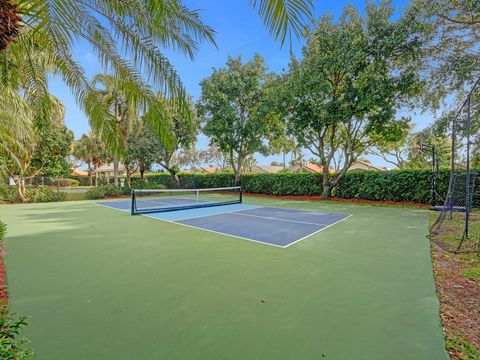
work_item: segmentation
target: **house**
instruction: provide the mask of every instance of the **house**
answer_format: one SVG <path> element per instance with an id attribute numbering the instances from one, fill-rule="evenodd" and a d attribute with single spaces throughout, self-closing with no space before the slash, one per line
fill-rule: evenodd
<path id="1" fill-rule="evenodd" d="M 210 174 L 214 173 L 218 173 L 222 172 L 222 169 L 218 167 L 206 166 L 208 167 L 201 167 L 198 172 L 203 173 Z"/>
<path id="2" fill-rule="evenodd" d="M 373 165 L 365 161 L 359 160 L 357 160 L 357 161 L 353 163 L 347 171 L 362 170 L 382 171 L 385 171 L 385 169 Z"/>
<path id="3" fill-rule="evenodd" d="M 78 167 L 74 168 L 72 168 L 71 171 L 72 174 L 78 176 L 86 177 L 90 175 L 89 172 L 82 169 Z"/>
<path id="4" fill-rule="evenodd" d="M 293 172 L 312 172 L 319 173 L 323 172 L 323 167 L 320 165 L 312 163 L 307 162 L 300 165 L 293 165 L 289 167 L 289 170 Z M 334 169 L 330 168 L 329 169 L 329 173 L 334 173 L 335 171 Z"/>
<path id="5" fill-rule="evenodd" d="M 105 164 L 97 168 L 94 172 L 95 173 L 101 174 L 105 174 L 106 177 L 114 176 L 114 168 L 113 163 L 107 163 L 109 164 Z M 125 173 L 125 167 L 121 162 L 119 165 L 119 173 Z"/>
<path id="6" fill-rule="evenodd" d="M 281 166 L 267 165 L 253 165 L 250 171 L 254 173 L 277 173 L 285 169 Z"/>

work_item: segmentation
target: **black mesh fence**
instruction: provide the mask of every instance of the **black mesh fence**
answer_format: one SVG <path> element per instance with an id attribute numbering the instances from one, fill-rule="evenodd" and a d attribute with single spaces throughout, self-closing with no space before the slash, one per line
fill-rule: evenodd
<path id="1" fill-rule="evenodd" d="M 431 216 L 432 222 L 430 228 L 431 239 L 447 251 L 460 253 L 465 252 L 480 252 L 480 212 L 478 194 L 477 190 L 479 185 L 478 145 L 480 114 L 480 88 L 478 80 L 464 102 L 449 124 L 448 132 L 451 143 L 451 160 L 449 181 L 444 198 L 444 203 L 434 207 Z"/>

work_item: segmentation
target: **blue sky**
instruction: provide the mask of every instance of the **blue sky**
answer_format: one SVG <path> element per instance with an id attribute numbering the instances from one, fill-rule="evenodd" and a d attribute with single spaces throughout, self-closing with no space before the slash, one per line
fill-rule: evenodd
<path id="1" fill-rule="evenodd" d="M 256 52 L 262 55 L 271 71 L 280 72 L 288 66 L 289 58 L 289 48 L 288 44 L 282 48 L 268 33 L 257 15 L 249 4 L 249 0 L 230 0 L 226 1 L 216 0 L 184 0 L 185 5 L 192 9 L 200 9 L 203 21 L 217 31 L 216 40 L 218 48 L 207 44 L 201 44 L 194 62 L 180 53 L 166 50 L 165 53 L 178 72 L 188 91 L 196 101 L 200 94 L 199 82 L 210 75 L 213 68 L 223 67 L 229 55 L 235 56 L 242 55 L 244 60 L 250 59 Z M 74 99 L 69 90 L 60 79 L 53 79 L 50 84 L 50 91 L 62 100 L 66 107 L 66 124 L 75 134 L 76 138 L 89 131 L 88 121 L 86 117 L 76 104 Z M 88 76 L 92 76 L 103 71 L 89 45 L 80 41 L 75 50 L 75 55 L 85 68 Z M 338 16 L 345 5 L 350 4 L 361 10 L 365 9 L 365 1 L 321 0 L 315 2 L 317 18 L 327 11 Z M 428 125 L 433 119 L 430 114 L 422 114 L 418 113 L 409 113 L 416 125 L 416 129 L 420 129 Z M 271 156 L 267 158 L 257 156 L 258 164 L 268 164 L 273 160 L 280 160 L 280 156 Z M 408 1 L 396 0 L 392 2 L 400 13 Z M 293 53 L 299 56 L 301 51 L 301 42 L 294 40 L 293 47 Z M 197 147 L 204 147 L 208 146 L 208 140 L 200 134 Z M 376 157 L 370 157 L 369 160 L 376 165 L 387 166 L 384 161 Z"/>

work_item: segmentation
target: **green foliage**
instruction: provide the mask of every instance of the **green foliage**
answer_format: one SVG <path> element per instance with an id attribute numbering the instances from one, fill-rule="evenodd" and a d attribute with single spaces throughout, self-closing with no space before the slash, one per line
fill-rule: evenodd
<path id="1" fill-rule="evenodd" d="M 478 31 L 480 23 L 480 8 L 476 1 L 428 0 L 411 0 L 403 16 L 405 20 L 417 25 L 418 33 L 422 36 L 422 47 L 419 53 L 422 60 L 419 64 L 419 69 L 427 79 L 428 86 L 424 94 L 424 101 L 426 106 L 438 107 L 443 99 L 447 97 L 451 98 L 465 91 L 465 85 L 472 84 L 478 77 L 478 71 L 480 64 L 480 49 L 478 45 L 480 38 Z"/>
<path id="2" fill-rule="evenodd" d="M 166 187 L 165 185 L 151 181 L 147 178 L 144 181 L 137 179 L 132 180 L 131 188 L 134 189 L 165 189 Z"/>
<path id="3" fill-rule="evenodd" d="M 62 125 L 63 126 L 51 126 L 42 128 L 38 132 L 39 141 L 34 153 L 33 154 L 32 163 L 30 171 L 33 173 L 40 174 L 47 176 L 64 176 L 70 174 L 70 165 L 66 159 L 70 152 L 74 136 L 72 131 L 68 130 L 66 126 Z"/>
<path id="4" fill-rule="evenodd" d="M 335 197 L 347 199 L 357 199 L 379 201 L 388 201 L 407 202 L 427 204 L 431 203 L 431 171 L 425 170 L 365 171 L 359 170 L 357 171 L 347 172 L 340 182 L 335 193 Z M 274 174 L 251 173 L 243 175 L 241 184 L 245 192 L 275 195 L 289 195 L 302 196 L 321 195 L 322 191 L 321 174 L 281 172 Z M 235 186 L 235 175 L 231 173 L 216 173 L 214 174 L 179 174 L 180 188 L 210 188 Z M 145 185 L 146 189 L 154 184 L 160 184 L 168 188 L 177 187 L 168 174 L 147 174 Z M 441 170 L 437 179 L 437 189 L 440 195 L 447 192 L 450 174 L 448 170 Z M 474 206 L 480 206 L 480 187 L 476 187 L 474 199 Z M 138 178 L 134 178 L 134 183 Z"/>
<path id="5" fill-rule="evenodd" d="M 369 200 L 380 201 L 401 201 L 419 203 L 429 203 L 431 200 L 431 171 L 399 170 L 383 172 L 371 171 L 359 171 L 349 172 L 342 178 L 336 191 L 336 196 L 340 198 Z M 439 189 L 439 193 L 445 192 L 449 177 L 447 172 L 442 172 L 438 181 Z"/>
<path id="6" fill-rule="evenodd" d="M 56 190 L 49 187 L 35 187 L 27 186 L 25 190 L 25 194 L 29 202 L 34 203 L 65 201 L 66 199 L 66 194 L 63 192 L 57 192 Z M 15 203 L 21 202 L 16 186 L 0 186 L 0 201 Z"/>
<path id="7" fill-rule="evenodd" d="M 225 68 L 215 69 L 212 75 L 201 82 L 202 93 L 197 106 L 200 115 L 204 121 L 203 132 L 210 137 L 210 143 L 217 146 L 222 153 L 228 154 L 229 160 L 236 175 L 236 182 L 239 183 L 241 169 L 246 159 L 256 152 L 266 154 L 269 150 L 265 144 L 268 139 L 275 136 L 276 123 L 274 117 L 267 116 L 261 110 L 265 97 L 265 84 L 267 77 L 264 60 L 260 55 L 256 54 L 253 59 L 243 65 L 241 57 L 234 58 L 229 57 Z"/>
<path id="8" fill-rule="evenodd" d="M 108 185 L 103 185 L 93 188 L 89 190 L 85 193 L 85 198 L 90 199 L 102 199 L 112 197 L 116 197 L 124 195 L 129 195 L 131 192 L 130 188 L 126 187 L 119 187 L 113 184 Z"/>
<path id="9" fill-rule="evenodd" d="M 69 175 L 69 179 L 77 181 L 79 187 L 80 186 L 89 186 L 90 184 L 90 182 L 89 177 L 76 175 Z"/>
<path id="10" fill-rule="evenodd" d="M 463 271 L 462 271 L 461 275 L 466 279 L 473 281 L 476 281 L 480 279 L 480 267 L 472 267 L 468 269 Z"/>
<path id="11" fill-rule="evenodd" d="M 446 348 L 451 351 L 453 351 L 458 359 L 467 360 L 480 360 L 480 350 L 474 347 L 469 341 L 465 339 L 460 335 L 456 335 L 446 340 Z"/>
<path id="12" fill-rule="evenodd" d="M 22 360 L 33 356 L 33 351 L 28 348 L 29 341 L 26 339 L 20 336 L 20 332 L 27 324 L 27 317 L 14 314 L 9 314 L 6 307 L 2 307 L 0 310 L 0 359 L 5 360 Z"/>
<path id="13" fill-rule="evenodd" d="M 284 88 L 279 94 L 281 105 L 276 107 L 288 121 L 288 129 L 296 138 L 300 145 L 310 150 L 317 158 L 318 163 L 326 169 L 331 168 L 334 161 L 340 170 L 333 176 L 323 176 L 324 195 L 326 199 L 350 165 L 370 147 L 380 140 L 396 141 L 403 136 L 403 127 L 398 125 L 395 116 L 398 109 L 403 105 L 408 104 L 419 91 L 420 83 L 413 66 L 419 45 L 418 38 L 414 35 L 406 22 L 395 22 L 391 20 L 393 12 L 390 2 L 382 1 L 378 6 L 368 2 L 365 18 L 351 6 L 345 8 L 340 20 L 336 21 L 332 16 L 323 16 L 314 30 L 308 34 L 307 44 L 304 48 L 302 61 L 292 60 L 288 72 L 284 77 Z"/>

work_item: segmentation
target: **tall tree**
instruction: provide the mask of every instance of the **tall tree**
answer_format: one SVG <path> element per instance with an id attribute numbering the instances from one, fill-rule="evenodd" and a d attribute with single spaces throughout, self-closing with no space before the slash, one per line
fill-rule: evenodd
<path id="1" fill-rule="evenodd" d="M 174 140 L 171 146 L 161 141 L 160 142 L 161 145 L 156 152 L 155 162 L 167 171 L 172 177 L 176 185 L 179 186 L 179 179 L 177 173 L 179 172 L 181 164 L 179 162 L 180 158 L 178 156 L 179 151 L 187 149 L 195 144 L 199 128 L 199 122 L 197 117 L 195 117 L 190 121 L 186 121 L 183 113 L 178 111 L 174 104 L 168 99 L 160 98 L 159 99 L 159 104 L 160 108 L 157 112 L 162 112 L 165 122 L 173 134 Z M 193 103 L 189 100 L 188 105 L 189 110 L 193 113 Z"/>
<path id="2" fill-rule="evenodd" d="M 25 192 L 25 177 L 34 176 L 41 172 L 58 155 L 56 143 L 56 139 L 51 137 L 44 139 L 45 132 L 52 133 L 61 126 L 63 128 L 64 105 L 56 98 L 51 95 L 49 101 L 52 105 L 49 118 L 38 121 L 38 114 L 34 113 L 28 90 L 21 97 L 17 94 L 13 94 L 3 102 L 0 102 L 0 171 L 13 179 L 17 187 L 19 197 L 22 202 L 28 201 Z"/>
<path id="3" fill-rule="evenodd" d="M 215 69 L 210 77 L 201 82 L 202 93 L 197 106 L 199 113 L 203 118 L 203 132 L 210 137 L 210 144 L 218 146 L 221 152 L 227 153 L 234 172 L 236 184 L 240 184 L 241 170 L 247 158 L 257 152 L 267 153 L 269 150 L 265 143 L 273 134 L 275 122 L 261 110 L 265 96 L 264 86 L 267 79 L 266 69 L 263 58 L 258 54 L 252 59 L 243 65 L 241 57 L 234 58 L 229 57 L 225 68 Z"/>
<path id="4" fill-rule="evenodd" d="M 91 100 L 90 104 L 100 104 L 103 111 L 101 113 L 91 108 L 88 111 L 92 128 L 97 132 L 108 149 L 113 154 L 114 174 L 114 182 L 118 187 L 119 166 L 119 162 L 122 156 L 126 155 L 128 151 L 128 140 L 133 128 L 138 120 L 138 114 L 139 110 L 135 101 L 131 98 L 131 94 L 127 89 L 133 84 L 123 82 L 123 81 L 111 75 L 103 74 L 98 74 L 93 79 L 92 84 L 95 89 L 90 95 L 89 100 Z M 150 94 L 144 94 L 146 98 Z"/>
<path id="5" fill-rule="evenodd" d="M 84 133 L 79 140 L 75 141 L 73 145 L 72 154 L 76 159 L 85 163 L 88 167 L 89 179 L 90 185 L 93 185 L 93 182 L 91 174 L 94 173 L 95 175 L 95 186 L 98 186 L 98 173 L 94 171 L 104 162 L 108 160 L 108 155 L 105 149 L 103 144 L 95 133 L 91 132 L 88 135 Z"/>
<path id="6" fill-rule="evenodd" d="M 283 105 L 278 107 L 288 120 L 289 131 L 294 135 L 301 146 L 310 150 L 318 159 L 319 164 L 325 169 L 330 169 L 336 159 L 339 170 L 333 175 L 329 175 L 327 170 L 322 173 L 323 190 L 322 198 L 330 197 L 334 188 L 354 161 L 379 140 L 386 137 L 391 141 L 400 136 L 395 117 L 396 109 L 404 105 L 419 92 L 420 88 L 414 67 L 419 41 L 412 33 L 409 23 L 401 21 L 396 22 L 390 21 L 393 11 L 388 2 L 382 2 L 378 6 L 368 3 L 365 19 L 352 7 L 345 8 L 339 21 L 335 22 L 331 16 L 325 15 L 319 22 L 317 28 L 308 34 L 308 41 L 303 50 L 303 58 L 300 62 L 293 58 L 285 78 L 285 88 L 280 95 L 283 99 Z"/>

